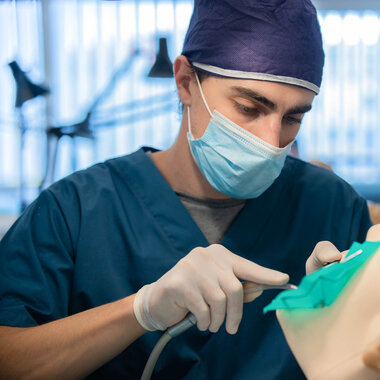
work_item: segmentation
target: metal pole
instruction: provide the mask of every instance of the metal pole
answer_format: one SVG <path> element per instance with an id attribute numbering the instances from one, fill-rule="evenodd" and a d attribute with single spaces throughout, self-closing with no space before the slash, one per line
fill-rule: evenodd
<path id="1" fill-rule="evenodd" d="M 50 26 L 49 7 L 50 9 L 50 0 L 41 0 L 40 15 L 40 23 L 39 21 L 40 29 L 40 34 L 42 37 L 42 50 L 44 66 L 44 81 L 51 89 L 51 64 L 52 58 L 51 49 Z M 45 110 L 46 114 L 47 125 L 51 124 L 52 113 L 51 110 L 52 107 L 50 98 L 47 94 L 46 99 L 46 106 Z"/>
<path id="2" fill-rule="evenodd" d="M 20 139 L 19 162 L 19 190 L 20 208 L 20 212 L 24 211 L 28 203 L 25 196 L 25 187 L 24 158 L 25 138 L 26 130 L 26 126 L 24 117 L 22 109 L 22 105 L 18 110 L 19 121 Z"/>

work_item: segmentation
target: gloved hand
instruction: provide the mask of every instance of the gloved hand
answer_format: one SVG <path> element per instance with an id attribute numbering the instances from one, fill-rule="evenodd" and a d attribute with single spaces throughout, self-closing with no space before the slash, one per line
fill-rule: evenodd
<path id="1" fill-rule="evenodd" d="M 329 241 L 320 241 L 315 247 L 312 253 L 307 260 L 306 265 L 306 274 L 309 274 L 321 268 L 327 264 L 337 261 L 341 260 L 345 257 L 348 252 L 348 250 L 341 252 Z M 380 223 L 371 227 L 368 231 L 366 238 L 367 241 L 380 241 Z"/>
<path id="2" fill-rule="evenodd" d="M 134 300 L 134 308 L 135 316 L 145 330 L 164 330 L 182 320 L 189 312 L 193 313 L 197 320 L 197 327 L 203 331 L 208 329 L 212 332 L 217 332 L 224 320 L 226 313 L 226 330 L 231 334 L 236 333 L 242 317 L 243 307 L 243 301 L 252 301 L 260 295 L 263 291 L 251 292 L 244 298 L 243 285 L 238 279 L 253 282 L 257 284 L 280 285 L 286 284 L 289 280 L 289 276 L 284 273 L 265 268 L 236 255 L 220 245 L 215 244 L 205 248 L 196 248 L 183 258 L 170 270 L 154 283 L 145 286 L 138 291 Z"/>
<path id="3" fill-rule="evenodd" d="M 315 247 L 312 253 L 309 257 L 306 262 L 306 274 L 309 274 L 319 269 L 328 264 L 336 261 L 340 261 L 344 256 L 347 251 L 341 252 L 329 241 L 320 241 Z"/>

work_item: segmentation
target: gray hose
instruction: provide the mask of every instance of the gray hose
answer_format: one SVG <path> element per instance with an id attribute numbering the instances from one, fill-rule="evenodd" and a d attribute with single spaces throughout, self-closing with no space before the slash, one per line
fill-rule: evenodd
<path id="1" fill-rule="evenodd" d="M 143 373 L 141 377 L 141 380 L 150 380 L 152 374 L 157 361 L 163 349 L 166 345 L 172 338 L 169 334 L 167 330 L 161 337 L 155 346 L 149 357 L 149 358 L 145 366 Z"/>
<path id="2" fill-rule="evenodd" d="M 157 361 L 162 351 L 168 342 L 174 337 L 180 334 L 196 324 L 196 319 L 194 315 L 190 313 L 185 319 L 173 326 L 168 329 L 161 337 L 156 344 L 150 355 L 146 364 L 142 375 L 140 380 L 150 380 Z"/>

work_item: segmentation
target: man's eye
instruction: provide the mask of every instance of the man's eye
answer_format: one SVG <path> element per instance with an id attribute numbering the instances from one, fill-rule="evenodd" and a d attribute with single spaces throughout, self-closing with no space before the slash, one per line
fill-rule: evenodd
<path id="1" fill-rule="evenodd" d="M 246 106 L 239 103 L 235 102 L 235 106 L 238 110 L 244 114 L 251 115 L 255 115 L 259 113 L 259 110 L 256 108 Z"/>
<path id="2" fill-rule="evenodd" d="M 292 124 L 301 124 L 302 120 L 302 119 L 295 118 L 295 117 L 288 116 L 284 118 L 286 119 L 285 120 Z"/>

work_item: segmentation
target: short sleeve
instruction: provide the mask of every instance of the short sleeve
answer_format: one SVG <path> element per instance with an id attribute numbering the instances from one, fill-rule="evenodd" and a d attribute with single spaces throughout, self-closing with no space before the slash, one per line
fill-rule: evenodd
<path id="1" fill-rule="evenodd" d="M 69 307 L 70 287 L 73 271 L 73 243 L 68 223 L 61 208 L 52 192 L 45 190 L 23 213 L 0 242 L 0 325 L 19 327 L 28 327 L 52 321 L 67 316 Z"/>

